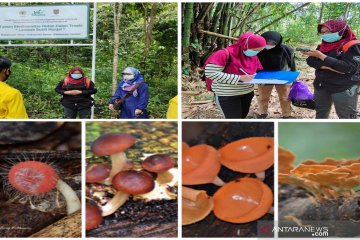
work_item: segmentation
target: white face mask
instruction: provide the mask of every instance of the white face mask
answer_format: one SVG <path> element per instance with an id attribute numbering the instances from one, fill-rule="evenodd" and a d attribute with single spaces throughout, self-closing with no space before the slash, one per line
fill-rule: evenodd
<path id="1" fill-rule="evenodd" d="M 269 50 L 274 48 L 276 46 L 274 45 L 266 45 L 265 49 Z"/>
<path id="2" fill-rule="evenodd" d="M 130 81 L 130 80 L 134 79 L 135 75 L 123 75 L 123 79 L 126 81 Z"/>

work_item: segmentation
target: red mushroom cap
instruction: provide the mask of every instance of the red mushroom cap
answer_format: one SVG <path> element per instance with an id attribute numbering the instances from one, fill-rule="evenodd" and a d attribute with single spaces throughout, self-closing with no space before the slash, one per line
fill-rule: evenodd
<path id="1" fill-rule="evenodd" d="M 126 150 L 135 144 L 135 140 L 136 141 L 134 137 L 128 134 L 120 133 L 112 133 L 108 134 L 105 134 L 101 136 L 94 141 L 91 146 L 91 151 L 95 154 L 99 156 L 103 156 L 110 155 L 122 152 Z"/>
<path id="2" fill-rule="evenodd" d="M 153 190 L 155 185 L 154 181 L 150 174 L 149 174 L 145 172 L 132 170 L 127 170 L 129 171 L 124 171 L 120 172 L 116 175 L 115 176 L 112 181 L 113 186 L 118 190 L 129 194 L 135 194 L 133 195 L 147 193 Z"/>
<path id="3" fill-rule="evenodd" d="M 90 230 L 95 228 L 100 225 L 103 220 L 100 209 L 96 206 L 88 203 L 86 203 L 86 230 Z"/>
<path id="4" fill-rule="evenodd" d="M 108 164 L 90 164 L 86 171 L 86 182 L 89 183 L 93 183 L 100 182 L 104 180 L 108 177 L 109 177 L 111 168 Z"/>
<path id="5" fill-rule="evenodd" d="M 167 171 L 169 169 L 174 167 L 175 163 L 175 159 L 167 155 L 163 154 L 157 154 L 150 156 L 145 159 L 142 164 L 143 168 L 149 172 L 160 173 Z"/>
<path id="6" fill-rule="evenodd" d="M 8 174 L 8 179 L 10 183 L 15 189 L 19 191 L 27 194 L 34 195 L 41 194 L 49 192 L 56 187 L 59 177 L 57 173 L 53 167 L 45 163 L 37 161 L 27 161 L 23 162 L 20 162 L 12 166 Z"/>

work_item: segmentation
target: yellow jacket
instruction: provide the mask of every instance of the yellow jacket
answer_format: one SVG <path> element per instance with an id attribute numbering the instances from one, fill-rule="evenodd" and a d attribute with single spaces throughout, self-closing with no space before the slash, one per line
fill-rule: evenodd
<path id="1" fill-rule="evenodd" d="M 178 117 L 178 96 L 176 96 L 169 101 L 169 106 L 167 112 L 167 118 L 170 119 L 177 119 Z"/>
<path id="2" fill-rule="evenodd" d="M 22 95 L 19 90 L 16 89 L 11 87 L 4 82 L 0 82 L 0 119 L 27 119 L 28 117 L 24 104 Z"/>

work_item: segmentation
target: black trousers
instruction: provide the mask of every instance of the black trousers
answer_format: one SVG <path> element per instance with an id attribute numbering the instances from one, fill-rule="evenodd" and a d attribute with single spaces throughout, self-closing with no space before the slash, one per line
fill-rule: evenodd
<path id="1" fill-rule="evenodd" d="M 69 108 L 65 107 L 64 108 L 64 118 L 67 119 L 76 119 L 77 117 L 78 112 L 79 114 L 79 118 L 82 119 L 90 119 L 91 115 L 91 106 L 90 108 L 74 109 Z"/>
<path id="2" fill-rule="evenodd" d="M 249 112 L 251 102 L 254 96 L 254 92 L 253 91 L 247 94 L 234 96 L 216 96 L 216 100 L 218 105 L 220 109 L 223 113 L 226 119 L 241 119 L 246 118 L 246 117 Z"/>

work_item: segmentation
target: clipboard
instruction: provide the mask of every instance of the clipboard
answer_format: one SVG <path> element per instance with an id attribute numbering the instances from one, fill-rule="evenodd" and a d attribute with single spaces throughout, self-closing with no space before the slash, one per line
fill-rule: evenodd
<path id="1" fill-rule="evenodd" d="M 253 80 L 248 82 L 242 82 L 239 84 L 290 84 L 297 80 L 298 75 L 299 77 L 300 72 L 284 71 L 259 71 L 255 76 Z"/>

